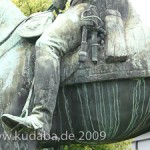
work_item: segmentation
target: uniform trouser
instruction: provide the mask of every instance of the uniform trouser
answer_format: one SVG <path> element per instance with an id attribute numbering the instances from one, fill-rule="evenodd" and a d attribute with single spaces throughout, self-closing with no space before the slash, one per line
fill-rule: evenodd
<path id="1" fill-rule="evenodd" d="M 49 133 L 52 125 L 53 110 L 54 112 L 58 92 L 60 81 L 60 58 L 65 54 L 70 51 L 76 48 L 80 45 L 81 41 L 81 15 L 83 11 L 89 7 L 87 3 L 83 3 L 75 6 L 71 8 L 66 12 L 64 14 L 60 14 L 56 19 L 52 25 L 46 30 L 36 43 L 35 49 L 36 51 L 35 73 L 35 82 L 34 86 L 35 92 L 34 107 L 31 115 L 35 115 L 39 120 L 43 122 L 43 128 L 42 128 L 44 131 Z"/>

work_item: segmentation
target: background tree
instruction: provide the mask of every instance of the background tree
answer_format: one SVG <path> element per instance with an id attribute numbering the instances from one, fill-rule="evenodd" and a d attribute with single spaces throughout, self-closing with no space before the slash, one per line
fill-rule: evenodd
<path id="1" fill-rule="evenodd" d="M 34 13 L 44 11 L 48 9 L 52 3 L 52 0 L 12 0 L 21 10 L 26 16 L 28 16 Z M 68 3 L 66 5 L 66 9 L 68 9 L 69 5 L 69 1 L 71 0 L 68 0 Z"/>
<path id="2" fill-rule="evenodd" d="M 112 144 L 108 144 L 96 145 L 85 145 L 87 146 L 78 144 L 74 145 L 66 146 L 65 145 L 64 150 L 132 150 L 131 147 L 131 140 L 127 140 L 129 141 L 125 141 Z"/>
<path id="3" fill-rule="evenodd" d="M 12 0 L 21 10 L 26 16 L 30 16 L 28 15 L 32 14 L 36 12 L 45 11 L 52 3 L 52 1 L 50 0 Z"/>
<path id="4" fill-rule="evenodd" d="M 26 16 L 28 16 L 34 13 L 43 11 L 47 10 L 52 3 L 52 1 L 50 0 L 12 0 L 21 10 Z M 129 140 L 130 141 L 126 141 L 113 144 L 101 145 L 86 145 L 88 146 L 78 144 L 76 145 L 65 146 L 64 149 L 65 150 L 132 150 L 129 147 L 130 144 L 131 146 L 131 141 Z M 66 6 L 66 10 L 69 6 L 69 1 Z"/>

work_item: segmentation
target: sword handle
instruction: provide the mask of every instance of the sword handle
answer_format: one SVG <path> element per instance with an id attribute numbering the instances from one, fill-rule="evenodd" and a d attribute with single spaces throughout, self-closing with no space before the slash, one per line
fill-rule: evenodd
<path id="1" fill-rule="evenodd" d="M 81 49 L 79 52 L 79 62 L 85 63 L 84 62 L 86 61 L 87 57 L 87 31 L 88 33 L 86 26 L 83 26 L 82 31 L 82 36 Z"/>

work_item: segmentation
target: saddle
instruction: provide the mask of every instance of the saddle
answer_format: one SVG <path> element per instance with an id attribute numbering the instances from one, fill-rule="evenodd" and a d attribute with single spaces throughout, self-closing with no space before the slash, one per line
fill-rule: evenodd
<path id="1" fill-rule="evenodd" d="M 40 37 L 45 30 L 52 24 L 55 19 L 55 18 L 54 14 L 50 11 L 43 11 L 45 12 L 41 12 L 33 14 L 23 21 L 19 27 L 18 28 L 18 33 L 21 37 L 29 39 L 36 38 Z"/>
<path id="2" fill-rule="evenodd" d="M 95 0 L 90 4 L 97 6 L 97 14 L 96 18 L 100 18 L 104 23 L 104 30 L 106 31 L 106 35 L 102 41 L 101 32 L 96 32 L 99 28 L 92 29 L 93 34 L 89 35 L 89 31 L 88 24 L 83 23 L 82 34 L 82 38 L 81 47 L 78 48 L 80 55 L 78 55 L 78 52 L 73 53 L 68 56 L 68 55 L 61 60 L 61 81 L 62 85 L 79 84 L 88 82 L 92 82 L 114 80 L 119 80 L 131 78 L 144 77 L 150 77 L 149 48 L 149 41 L 150 29 L 139 21 L 139 22 L 136 21 L 140 18 L 134 14 L 134 9 L 132 5 L 126 1 L 117 1 L 113 0 L 107 3 L 107 7 L 105 7 L 105 0 Z M 89 19 L 88 12 L 82 15 L 87 20 Z M 92 38 L 87 38 L 90 36 Z M 98 21 L 94 19 L 94 21 Z"/>
<path id="3" fill-rule="evenodd" d="M 61 82 L 65 84 L 80 83 L 87 82 L 91 82 L 99 80 L 106 80 L 111 79 L 111 75 L 108 76 L 104 73 L 106 77 L 102 77 L 103 72 L 106 70 L 109 72 L 109 67 L 111 71 L 113 66 L 118 63 L 118 64 L 125 63 L 127 59 L 126 45 L 124 29 L 123 22 L 121 15 L 118 10 L 109 9 L 105 10 L 105 13 L 102 21 L 99 10 L 98 9 L 96 5 L 91 5 L 88 9 L 83 12 L 81 16 L 82 24 L 82 38 L 81 45 L 76 52 L 69 54 L 62 59 L 61 66 Z M 118 78 L 116 74 L 115 78 Z M 94 77 L 93 74 L 97 76 Z M 92 72 L 92 77 L 91 75 Z"/>

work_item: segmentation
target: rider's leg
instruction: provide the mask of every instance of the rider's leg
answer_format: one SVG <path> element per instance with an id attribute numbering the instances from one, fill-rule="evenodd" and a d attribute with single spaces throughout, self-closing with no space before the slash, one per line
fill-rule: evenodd
<path id="1" fill-rule="evenodd" d="M 41 37 L 37 42 L 35 47 L 36 51 L 35 75 L 35 84 L 34 82 L 35 90 L 35 100 L 34 98 L 35 105 L 31 114 L 31 115 L 25 118 L 17 117 L 9 115 L 4 115 L 2 119 L 7 120 L 5 123 L 9 121 L 12 122 L 18 122 L 24 124 L 25 127 L 32 128 L 36 130 L 38 129 L 42 129 L 44 131 L 49 132 L 51 128 L 53 112 L 55 107 L 58 90 L 59 86 L 60 78 L 60 57 L 67 53 L 69 51 L 79 46 L 81 39 L 81 17 L 80 19 L 81 14 L 84 10 L 88 8 L 89 5 L 84 3 L 85 4 L 80 4 L 75 6 L 71 8 L 64 14 L 59 15 L 52 25 L 50 27 Z"/>
<path id="2" fill-rule="evenodd" d="M 59 87 L 60 79 L 60 57 L 61 57 L 66 53 L 71 50 L 79 46 L 81 39 L 81 25 L 80 16 L 83 11 L 87 6 L 87 4 L 81 4 L 79 5 L 74 7 L 64 14 L 58 16 L 57 20 L 53 23 L 53 24 L 42 36 L 37 42 L 36 45 L 36 55 L 35 76 L 35 106 L 32 112 L 32 115 L 36 115 L 37 118 L 44 123 L 43 126 L 44 131 L 49 132 L 51 128 L 52 123 L 52 119 L 57 97 Z"/>
<path id="3" fill-rule="evenodd" d="M 56 55 L 53 47 L 50 47 L 42 43 L 43 38 L 42 40 L 42 38 L 37 42 L 36 47 L 36 55 L 35 74 L 35 78 L 34 89 L 35 93 L 34 108 L 33 108 L 31 116 L 38 119 L 40 124 L 34 126 L 34 122 L 32 122 L 32 124 L 34 127 L 34 129 L 42 128 L 45 132 L 49 133 L 49 131 L 51 128 L 53 113 L 55 106 L 58 92 L 60 79 L 60 63 L 58 55 L 57 54 Z"/>

